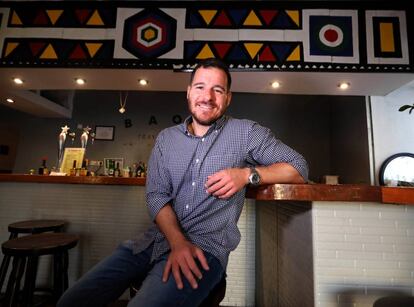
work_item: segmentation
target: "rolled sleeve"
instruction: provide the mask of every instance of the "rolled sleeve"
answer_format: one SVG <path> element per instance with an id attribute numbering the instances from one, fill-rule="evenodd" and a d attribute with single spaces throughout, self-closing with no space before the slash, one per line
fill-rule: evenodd
<path id="1" fill-rule="evenodd" d="M 248 154 L 248 162 L 254 165 L 271 165 L 271 164 L 284 162 L 289 164 L 297 170 L 306 182 L 308 179 L 308 165 L 304 157 L 293 149 L 275 137 L 271 130 L 256 123 L 254 123 L 251 128 L 249 135 L 248 148 L 247 150 Z"/>

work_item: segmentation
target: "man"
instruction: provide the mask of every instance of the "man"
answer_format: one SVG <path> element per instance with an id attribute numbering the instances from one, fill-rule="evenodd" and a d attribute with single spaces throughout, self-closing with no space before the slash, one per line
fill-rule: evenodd
<path id="1" fill-rule="evenodd" d="M 133 281 L 139 280 L 143 283 L 136 296 L 130 301 L 129 306 L 198 306 L 225 274 L 229 253 L 236 248 L 240 240 L 240 233 L 237 227 L 237 222 L 242 210 L 245 197 L 245 186 L 250 185 L 281 183 L 302 183 L 306 181 L 308 171 L 306 162 L 302 156 L 274 137 L 270 130 L 251 121 L 234 119 L 223 115 L 231 102 L 231 77 L 226 65 L 215 59 L 208 59 L 199 63 L 193 71 L 187 91 L 188 108 L 191 114 L 184 123 L 161 131 L 158 136 L 149 161 L 146 187 L 148 210 L 155 224 L 138 239 L 126 242 L 116 250 L 114 254 L 99 264 L 63 295 L 57 306 L 102 306 L 111 301 L 116 300 Z"/>

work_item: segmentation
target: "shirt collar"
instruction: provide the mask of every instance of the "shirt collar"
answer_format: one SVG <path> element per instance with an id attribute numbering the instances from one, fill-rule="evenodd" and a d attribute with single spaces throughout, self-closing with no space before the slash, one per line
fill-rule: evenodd
<path id="1" fill-rule="evenodd" d="M 226 115 L 223 115 L 213 123 L 209 129 L 207 133 L 208 134 L 212 131 L 221 129 L 225 124 L 227 122 L 228 118 Z M 184 120 L 183 124 L 183 129 L 186 135 L 192 135 L 190 131 L 188 129 L 189 123 L 190 125 L 193 121 L 193 119 L 191 115 Z"/>

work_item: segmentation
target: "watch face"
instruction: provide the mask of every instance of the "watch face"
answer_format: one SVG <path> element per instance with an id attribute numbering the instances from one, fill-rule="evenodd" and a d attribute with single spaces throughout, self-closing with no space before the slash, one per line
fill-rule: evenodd
<path id="1" fill-rule="evenodd" d="M 249 175 L 249 180 L 250 184 L 254 185 L 258 185 L 260 182 L 260 177 L 258 173 L 254 170 L 250 176 Z"/>

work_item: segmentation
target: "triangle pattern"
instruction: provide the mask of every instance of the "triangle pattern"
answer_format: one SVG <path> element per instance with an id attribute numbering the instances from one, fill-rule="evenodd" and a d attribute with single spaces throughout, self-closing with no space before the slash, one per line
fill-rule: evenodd
<path id="1" fill-rule="evenodd" d="M 95 10 L 94 12 L 88 21 L 87 24 L 88 25 L 100 26 L 104 25 L 104 23 L 98 11 L 99 10 Z"/>
<path id="2" fill-rule="evenodd" d="M 266 47 L 262 49 L 264 50 L 259 54 L 259 59 L 257 60 L 264 62 L 275 62 L 276 60 L 276 58 L 273 53 L 269 47 L 270 46 L 264 46 Z"/>
<path id="3" fill-rule="evenodd" d="M 288 57 L 286 60 L 287 61 L 300 61 L 300 45 L 297 45 L 290 55 Z"/>
<path id="4" fill-rule="evenodd" d="M 11 25 L 21 25 L 23 24 L 20 18 L 16 12 L 17 11 L 13 11 L 12 17 L 11 20 Z"/>
<path id="5" fill-rule="evenodd" d="M 91 58 L 93 58 L 97 52 L 102 46 L 104 44 L 100 43 L 85 43 L 87 49 Z"/>
<path id="6" fill-rule="evenodd" d="M 286 10 L 286 12 L 287 14 L 296 25 L 297 26 L 299 27 L 300 26 L 299 11 L 297 10 Z"/>
<path id="7" fill-rule="evenodd" d="M 260 10 L 259 13 L 266 25 L 270 25 L 272 21 L 278 13 L 278 11 L 276 10 Z"/>
<path id="8" fill-rule="evenodd" d="M 297 26 L 293 21 L 290 16 L 287 15 L 286 11 L 282 11 L 284 10 L 280 11 L 279 12 L 278 17 L 274 19 L 272 23 L 272 26 L 275 26 L 276 28 L 285 29 L 293 28 L 297 28 Z"/>
<path id="9" fill-rule="evenodd" d="M 43 49 L 46 44 L 47 43 L 41 42 L 32 42 L 28 44 L 31 51 L 32 55 L 36 57 Z"/>
<path id="10" fill-rule="evenodd" d="M 229 18 L 224 10 L 220 12 L 220 13 L 215 20 L 214 23 L 215 26 L 231 26 L 232 24 Z"/>
<path id="11" fill-rule="evenodd" d="M 213 45 L 215 50 L 221 59 L 225 59 L 224 58 L 228 52 L 232 44 L 230 43 L 214 43 Z"/>
<path id="12" fill-rule="evenodd" d="M 233 20 L 236 27 L 237 26 L 238 26 L 242 24 L 242 23 L 245 19 L 248 13 L 247 9 L 232 9 L 228 11 L 228 13 Z"/>
<path id="13" fill-rule="evenodd" d="M 55 25 L 60 16 L 62 15 L 63 11 L 64 10 L 46 10 L 46 12 L 52 24 Z"/>
<path id="14" fill-rule="evenodd" d="M 195 41 L 197 42 L 189 42 L 185 43 L 184 56 L 186 59 L 189 58 L 195 58 L 195 55 L 200 49 L 201 51 L 202 43 L 200 42 Z"/>
<path id="15" fill-rule="evenodd" d="M 237 44 L 236 46 L 235 44 L 229 53 L 228 58 L 230 60 L 241 60 L 246 61 L 244 60 L 249 60 L 245 52 L 244 48 Z"/>
<path id="16" fill-rule="evenodd" d="M 263 45 L 262 43 L 244 43 L 244 45 L 252 60 L 253 59 L 254 59 L 257 54 L 258 53 L 260 49 Z"/>
<path id="17" fill-rule="evenodd" d="M 52 45 L 50 43 L 43 52 L 39 58 L 42 59 L 56 59 L 58 58 L 54 49 Z"/>
<path id="18" fill-rule="evenodd" d="M 20 43 L 16 43 L 12 42 L 14 43 L 7 43 L 5 50 L 5 52 L 4 56 L 7 57 L 19 44 Z"/>
<path id="19" fill-rule="evenodd" d="M 204 24 L 200 19 L 200 15 L 194 12 L 191 12 L 189 16 L 189 25 L 191 25 L 191 27 L 199 27 L 204 26 Z"/>
<path id="20" fill-rule="evenodd" d="M 80 24 L 84 25 L 86 21 L 90 14 L 90 11 L 92 10 L 84 9 L 77 9 L 79 10 L 75 10 L 75 13 L 76 17 Z"/>
<path id="21" fill-rule="evenodd" d="M 49 18 L 43 10 L 39 10 L 37 14 L 33 21 L 33 24 L 36 25 L 48 25 L 50 22 Z"/>
<path id="22" fill-rule="evenodd" d="M 217 13 L 217 10 L 199 10 L 199 13 L 202 17 L 206 24 L 207 25 L 209 25 L 212 20 Z"/>
<path id="23" fill-rule="evenodd" d="M 212 51 L 208 45 L 209 44 L 205 44 L 205 45 L 197 56 L 196 58 L 199 59 L 211 58 L 215 56 L 214 55 Z"/>
<path id="24" fill-rule="evenodd" d="M 262 23 L 257 16 L 253 10 L 251 10 L 249 14 L 245 20 L 244 21 L 243 25 L 246 26 L 261 26 L 262 24 Z"/>
<path id="25" fill-rule="evenodd" d="M 79 44 L 74 48 L 74 49 L 71 54 L 70 53 L 69 59 L 86 59 L 87 57 L 87 56 L 85 52 Z"/>
<path id="26" fill-rule="evenodd" d="M 270 46 L 273 52 L 278 58 L 280 60 L 283 62 L 290 53 L 291 49 L 291 45 L 290 44 L 278 43 L 275 44 L 271 44 Z"/>

